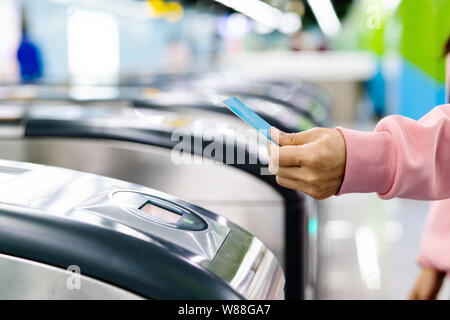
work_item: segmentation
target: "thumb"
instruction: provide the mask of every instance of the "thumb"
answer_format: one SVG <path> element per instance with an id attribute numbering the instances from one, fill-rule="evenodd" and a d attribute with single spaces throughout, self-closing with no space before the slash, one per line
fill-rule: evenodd
<path id="1" fill-rule="evenodd" d="M 314 140 L 314 137 L 311 131 L 309 130 L 303 132 L 295 133 L 286 133 L 279 130 L 274 127 L 271 127 L 271 138 L 281 146 L 290 145 L 300 145 L 308 143 Z"/>

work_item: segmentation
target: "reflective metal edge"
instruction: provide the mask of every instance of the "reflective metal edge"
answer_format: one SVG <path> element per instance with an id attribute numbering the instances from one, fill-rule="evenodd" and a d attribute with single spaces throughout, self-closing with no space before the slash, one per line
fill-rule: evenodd
<path id="1" fill-rule="evenodd" d="M 17 299 L 28 300 L 42 299 L 51 300 L 55 299 L 62 300 L 70 299 L 73 300 L 81 299 L 86 300 L 114 300 L 118 299 L 127 300 L 141 300 L 143 298 L 136 294 L 103 282 L 97 280 L 79 273 L 77 274 L 72 271 L 62 269 L 37 262 L 0 253 L 0 299 L 7 300 L 13 300 Z"/>

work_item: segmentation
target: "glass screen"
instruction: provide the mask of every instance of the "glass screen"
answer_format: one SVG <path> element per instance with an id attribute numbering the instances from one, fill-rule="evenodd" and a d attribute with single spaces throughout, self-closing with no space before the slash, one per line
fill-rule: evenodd
<path id="1" fill-rule="evenodd" d="M 181 216 L 180 214 L 164 209 L 149 202 L 148 202 L 138 209 L 152 216 L 165 221 L 172 223 L 176 223 Z"/>

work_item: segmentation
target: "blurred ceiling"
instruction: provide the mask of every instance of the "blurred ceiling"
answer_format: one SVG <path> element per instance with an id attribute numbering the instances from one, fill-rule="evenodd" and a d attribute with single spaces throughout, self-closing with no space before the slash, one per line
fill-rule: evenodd
<path id="1" fill-rule="evenodd" d="M 259 0 L 268 4 L 285 12 L 297 12 L 302 18 L 302 26 L 307 27 L 317 25 L 317 22 L 310 6 L 308 5 L 306 0 Z M 214 10 L 215 12 L 228 13 L 234 12 L 234 10 L 214 0 L 176 0 L 186 6 L 195 6 L 200 8 Z M 331 0 L 333 6 L 339 19 L 342 19 L 347 13 L 354 0 Z"/>
<path id="2" fill-rule="evenodd" d="M 342 21 L 350 7 L 356 0 L 123 0 L 119 1 L 101 0 L 50 0 L 55 2 L 102 8 L 121 7 L 117 4 L 136 4 L 144 2 L 148 2 L 152 17 L 157 18 L 164 17 L 177 22 L 183 14 L 183 8 L 196 8 L 211 11 L 220 14 L 232 13 L 238 11 L 232 8 L 243 7 L 247 7 L 245 14 L 251 17 L 258 14 L 261 20 L 271 20 L 270 14 L 274 15 L 289 14 L 294 15 L 301 18 L 301 25 L 305 28 L 317 26 L 318 22 L 315 14 L 324 12 L 322 16 L 322 23 L 334 23 L 333 19 L 337 18 Z M 314 13 L 312 7 L 317 7 Z M 334 17 L 329 16 L 330 11 Z M 338 20 L 335 24 L 339 24 Z M 254 12 L 259 10 L 259 13 Z M 173 14 L 174 12 L 179 14 Z"/>

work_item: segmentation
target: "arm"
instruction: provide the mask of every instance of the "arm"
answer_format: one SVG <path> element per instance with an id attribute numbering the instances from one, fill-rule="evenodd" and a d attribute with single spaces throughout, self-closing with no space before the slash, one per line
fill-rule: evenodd
<path id="1" fill-rule="evenodd" d="M 382 199 L 397 197 L 426 200 L 450 198 L 450 105 L 443 105 L 434 108 L 431 112 L 418 121 L 399 116 L 389 116 L 380 121 L 373 132 L 365 132 L 339 128 L 338 130 L 319 128 L 295 134 L 285 134 L 275 130 L 271 131 L 273 138 L 280 143 L 281 148 L 271 147 L 271 161 L 268 166 L 272 173 L 277 174 L 277 180 L 281 185 L 302 191 L 316 198 L 321 199 L 337 194 L 364 192 L 377 192 Z"/>
<path id="2" fill-rule="evenodd" d="M 432 202 L 430 208 L 421 241 L 419 254 L 417 260 L 423 266 L 439 270 L 446 272 L 450 272 L 450 199 Z"/>
<path id="3" fill-rule="evenodd" d="M 417 259 L 422 269 L 410 294 L 409 299 L 436 299 L 444 279 L 446 273 L 450 272 L 450 233 L 450 199 L 438 201 L 432 203 L 430 209 L 425 226 L 424 232 L 422 238 L 419 254 Z"/>
<path id="4" fill-rule="evenodd" d="M 445 272 L 440 271 L 432 268 L 426 267 L 422 267 L 421 271 L 416 281 L 412 290 L 409 295 L 409 300 L 436 300 L 438 296 L 440 290 L 445 277 Z"/>
<path id="5" fill-rule="evenodd" d="M 346 174 L 339 194 L 354 192 L 377 192 L 381 198 L 386 199 L 397 197 L 425 200 L 436 200 L 450 197 L 450 104 L 437 107 L 418 121 L 399 116 L 391 116 L 381 120 L 373 133 L 363 133 L 350 130 L 342 129 L 347 145 L 347 153 Z"/>

